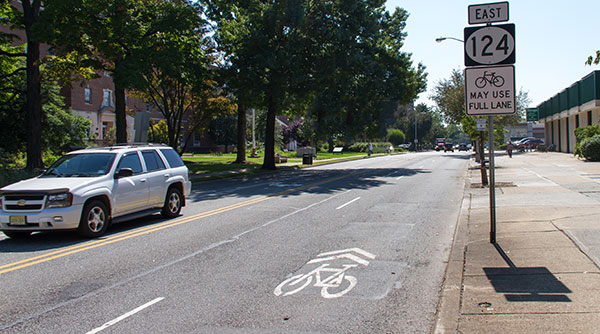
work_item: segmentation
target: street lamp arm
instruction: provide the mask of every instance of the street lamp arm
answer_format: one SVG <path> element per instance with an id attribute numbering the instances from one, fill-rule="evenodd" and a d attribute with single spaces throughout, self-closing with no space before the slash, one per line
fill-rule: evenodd
<path id="1" fill-rule="evenodd" d="M 436 42 L 440 43 L 445 40 L 448 39 L 454 40 L 459 42 L 464 43 L 464 41 L 460 39 L 452 37 L 438 37 L 440 38 L 436 38 Z"/>

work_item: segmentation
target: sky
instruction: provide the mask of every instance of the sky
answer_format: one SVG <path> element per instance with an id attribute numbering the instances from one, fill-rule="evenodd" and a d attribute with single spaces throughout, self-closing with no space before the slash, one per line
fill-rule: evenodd
<path id="1" fill-rule="evenodd" d="M 515 23 L 515 49 L 516 53 L 515 72 L 516 89 L 526 91 L 531 101 L 530 107 L 536 107 L 593 71 L 600 70 L 600 65 L 584 65 L 587 58 L 600 48 L 600 1 L 564 0 L 560 1 L 550 0 L 543 1 L 519 0 L 509 2 L 509 21 L 495 24 Z M 405 31 L 408 35 L 403 48 L 404 52 L 412 53 L 413 62 L 425 64 L 428 75 L 427 91 L 419 95 L 416 103 L 425 103 L 432 107 L 436 104 L 430 99 L 434 86 L 440 81 L 450 78 L 452 69 L 464 70 L 464 49 L 461 42 L 449 40 L 438 43 L 434 40 L 439 37 L 453 37 L 463 40 L 463 29 L 468 26 L 468 5 L 499 2 L 495 1 L 430 0 L 388 0 L 386 6 L 390 12 L 397 7 L 405 8 L 409 14 Z"/>

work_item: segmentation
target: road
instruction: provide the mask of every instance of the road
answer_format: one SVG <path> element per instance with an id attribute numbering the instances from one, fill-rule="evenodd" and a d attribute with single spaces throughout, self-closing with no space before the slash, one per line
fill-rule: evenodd
<path id="1" fill-rule="evenodd" d="M 276 173 L 195 184 L 181 217 L 166 221 L 158 215 L 116 225 L 100 240 L 83 240 L 71 232 L 35 234 L 25 241 L 0 238 L 0 333 L 427 333 L 431 330 L 442 280 L 463 195 L 468 153 L 431 152 L 377 157 Z"/>

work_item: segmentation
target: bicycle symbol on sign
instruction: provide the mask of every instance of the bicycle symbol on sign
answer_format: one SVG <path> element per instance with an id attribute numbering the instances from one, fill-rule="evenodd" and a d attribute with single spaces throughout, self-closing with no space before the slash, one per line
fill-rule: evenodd
<path id="1" fill-rule="evenodd" d="M 475 82 L 476 87 L 480 88 L 484 88 L 488 83 L 494 86 L 499 88 L 503 86 L 505 82 L 504 78 L 502 76 L 496 75 L 496 72 L 493 72 L 489 73 L 486 71 L 484 71 L 484 74 L 476 79 Z"/>
<path id="2" fill-rule="evenodd" d="M 369 259 L 374 259 L 375 255 L 358 248 L 353 248 L 342 250 L 322 253 L 316 258 L 308 262 L 307 264 L 326 262 L 339 259 L 349 259 L 356 263 L 348 264 L 343 264 L 341 268 L 330 267 L 330 263 L 324 263 L 306 274 L 301 274 L 295 275 L 285 280 L 276 287 L 274 293 L 277 296 L 286 296 L 294 294 L 302 290 L 314 282 L 313 286 L 321 289 L 321 296 L 328 299 L 341 297 L 347 293 L 355 287 L 357 283 L 357 278 L 346 274 L 347 271 L 360 265 L 368 266 L 370 262 L 352 253 L 357 253 Z"/>

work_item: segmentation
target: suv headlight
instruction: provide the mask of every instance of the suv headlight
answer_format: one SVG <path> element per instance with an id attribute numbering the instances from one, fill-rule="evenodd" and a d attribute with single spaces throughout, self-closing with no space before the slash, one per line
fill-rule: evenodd
<path id="1" fill-rule="evenodd" d="M 71 206 L 73 197 L 71 193 L 61 193 L 59 194 L 52 194 L 47 196 L 45 207 L 48 208 L 59 208 Z"/>

